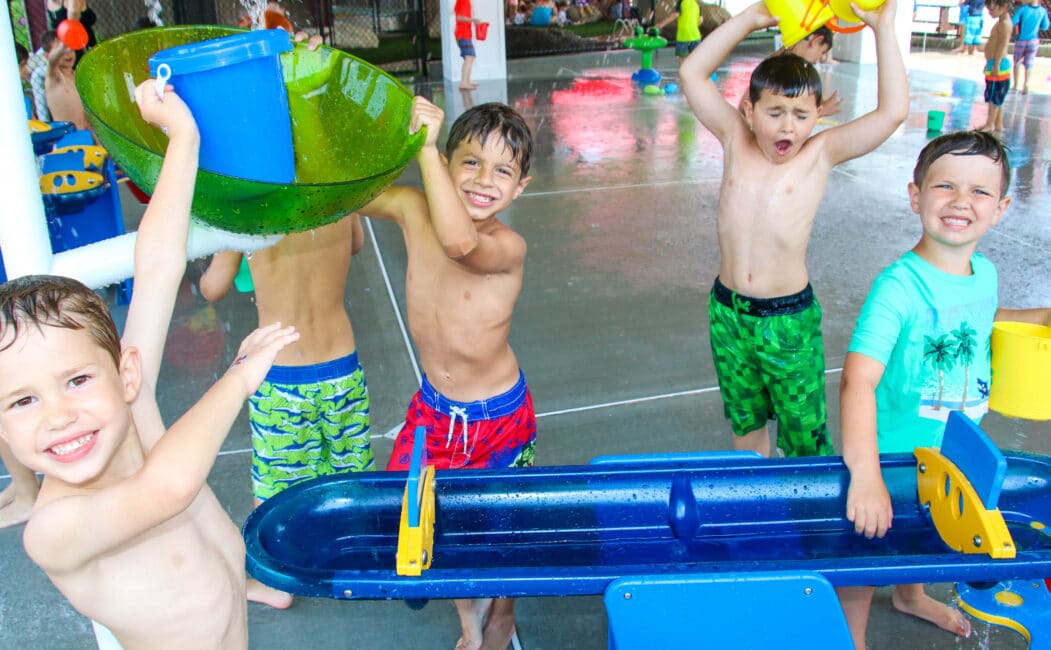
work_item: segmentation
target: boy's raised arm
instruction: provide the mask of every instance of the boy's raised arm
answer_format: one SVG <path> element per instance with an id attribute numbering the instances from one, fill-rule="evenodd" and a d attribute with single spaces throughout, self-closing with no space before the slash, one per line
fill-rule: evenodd
<path id="1" fill-rule="evenodd" d="M 855 524 L 856 532 L 870 538 L 874 536 L 883 537 L 891 526 L 892 510 L 889 494 L 882 477 L 877 439 L 876 390 L 885 369 L 883 364 L 863 354 L 848 351 L 843 367 L 840 392 L 843 459 L 850 473 L 846 517 Z"/>
<path id="2" fill-rule="evenodd" d="M 492 235 L 480 232 L 473 222 L 450 176 L 448 167 L 435 145 L 444 115 L 441 109 L 421 97 L 415 97 L 410 128 L 414 132 L 426 125 L 427 131 L 425 142 L 417 157 L 421 169 L 429 213 L 433 229 L 447 256 L 480 273 L 507 271 L 523 264 L 526 247 L 523 238 L 509 230 L 498 230 Z M 510 173 L 511 170 L 489 169 L 478 173 Z M 518 184 L 518 193 L 524 186 L 525 181 Z M 482 161 L 474 161 L 481 167 Z"/>
<path id="3" fill-rule="evenodd" d="M 876 109 L 852 121 L 824 132 L 820 136 L 827 139 L 828 160 L 834 165 L 863 155 L 877 148 L 905 121 L 909 111 L 909 96 L 908 79 L 895 31 L 896 0 L 887 0 L 881 7 L 873 11 L 863 11 L 852 4 L 852 8 L 861 19 L 873 28 L 876 39 L 878 86 L 878 103 Z"/>
<path id="4" fill-rule="evenodd" d="M 177 292 L 186 269 L 186 246 L 191 206 L 198 164 L 199 134 L 190 111 L 170 87 L 164 91 L 163 100 L 157 95 L 154 80 L 149 79 L 138 86 L 135 91 L 136 101 L 145 120 L 167 131 L 169 141 L 156 187 L 137 232 L 135 248 L 134 278 L 135 286 L 122 341 L 122 347 L 137 347 L 141 355 L 143 388 L 154 391 Z"/>
<path id="5" fill-rule="evenodd" d="M 81 569 L 90 562 L 138 537 L 150 529 L 169 520 L 190 506 L 203 486 L 218 453 L 245 400 L 259 387 L 279 351 L 300 337 L 293 327 L 282 328 L 277 323 L 255 330 L 244 340 L 230 369 L 158 441 L 135 474 L 113 485 L 85 495 L 58 499 L 39 510 L 25 531 L 24 544 L 28 553 L 48 573 L 62 573 Z"/>
<path id="6" fill-rule="evenodd" d="M 718 67 L 744 38 L 753 31 L 774 25 L 778 21 L 770 15 L 763 2 L 751 6 L 713 31 L 701 43 L 681 64 L 679 74 L 683 92 L 692 110 L 700 122 L 724 143 L 735 133 L 747 127 L 740 113 L 722 97 L 711 78 Z"/>

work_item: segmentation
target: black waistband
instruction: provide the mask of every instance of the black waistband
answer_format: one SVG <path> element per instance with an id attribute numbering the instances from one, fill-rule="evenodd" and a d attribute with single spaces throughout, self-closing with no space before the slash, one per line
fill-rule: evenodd
<path id="1" fill-rule="evenodd" d="M 721 283 L 717 276 L 713 285 L 712 294 L 718 302 L 740 313 L 761 317 L 791 314 L 801 312 L 812 304 L 814 300 L 812 287 L 809 283 L 804 289 L 797 293 L 786 296 L 767 298 L 755 298 L 746 296 L 733 291 Z"/>

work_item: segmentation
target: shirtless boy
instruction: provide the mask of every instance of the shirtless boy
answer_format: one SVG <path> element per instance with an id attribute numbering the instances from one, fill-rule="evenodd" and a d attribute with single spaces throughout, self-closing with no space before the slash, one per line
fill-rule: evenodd
<path id="1" fill-rule="evenodd" d="M 393 186 L 361 210 L 362 214 L 394 221 L 401 227 L 407 251 L 406 296 L 409 326 L 425 375 L 422 387 L 411 402 L 387 469 L 403 469 L 408 466 L 416 425 L 426 426 L 428 462 L 437 469 L 531 466 L 537 426 L 532 401 L 516 357 L 508 342 L 513 309 L 521 289 L 526 242 L 496 217 L 526 188 L 533 141 L 528 126 L 514 110 L 502 104 L 483 104 L 469 109 L 452 124 L 444 158 L 435 146 L 444 115 L 440 109 L 418 96 L 413 105 L 411 130 L 427 127 L 426 142 L 417 156 L 425 190 Z M 456 600 L 462 633 L 457 650 L 505 650 L 514 634 L 513 599 Z"/>
<path id="2" fill-rule="evenodd" d="M 244 574 L 245 551 L 240 533 L 205 482 L 223 441 L 244 402 L 262 380 L 279 350 L 296 339 L 294 329 L 270 325 L 247 336 L 231 369 L 166 432 L 156 400 L 157 380 L 169 321 L 184 271 L 189 214 L 198 160 L 199 136 L 190 112 L 169 87 L 160 101 L 152 79 L 136 88 L 136 100 L 145 119 L 167 130 L 170 139 L 155 193 L 138 230 L 135 252 L 135 288 L 122 340 L 101 298 L 77 281 L 53 276 L 29 276 L 0 285 L 0 434 L 19 461 L 45 476 L 23 539 L 26 551 L 78 611 L 110 628 L 124 648 L 247 648 L 247 631 Z"/>
<path id="3" fill-rule="evenodd" d="M 337 222 L 306 232 L 287 235 L 272 247 L 254 253 L 248 261 L 253 281 L 259 323 L 280 322 L 294 324 L 301 338 L 281 351 L 260 388 L 250 399 L 249 418 L 253 444 L 252 479 L 254 499 L 257 506 L 282 490 L 310 478 L 342 472 L 375 469 L 370 440 L 370 401 L 364 373 L 357 355 L 354 333 L 343 299 L 352 255 L 360 250 L 365 239 L 358 214 L 352 214 Z M 224 298 L 241 266 L 242 253 L 225 251 L 215 255 L 200 281 L 201 294 L 211 302 Z M 280 609 L 292 604 L 292 597 L 249 578 L 248 598 Z"/>
<path id="4" fill-rule="evenodd" d="M 778 446 L 788 457 L 833 453 L 826 425 L 824 359 L 820 325 L 821 313 L 810 286 L 805 257 L 812 225 L 832 167 L 875 149 L 904 121 L 908 112 L 907 78 L 894 33 L 895 0 L 889 0 L 876 11 L 858 13 L 876 33 L 879 93 L 877 109 L 859 118 L 811 136 L 821 106 L 821 80 L 811 64 L 792 54 L 767 58 L 754 70 L 743 114 L 725 100 L 710 79 L 712 72 L 750 32 L 776 24 L 762 3 L 753 5 L 711 33 L 680 67 L 680 75 L 685 95 L 696 116 L 723 144 L 724 164 L 718 211 L 718 235 L 721 253 L 720 270 L 709 300 L 711 343 L 725 411 L 734 433 L 734 447 L 770 455 L 771 443 L 766 422 L 771 415 L 778 417 Z"/>
<path id="5" fill-rule="evenodd" d="M 86 130 L 90 129 L 84 110 L 82 101 L 75 85 L 74 68 L 76 53 L 63 44 L 60 39 L 55 39 L 48 54 L 48 68 L 45 83 L 45 93 L 47 105 L 52 120 L 72 122 L 77 129 Z"/>

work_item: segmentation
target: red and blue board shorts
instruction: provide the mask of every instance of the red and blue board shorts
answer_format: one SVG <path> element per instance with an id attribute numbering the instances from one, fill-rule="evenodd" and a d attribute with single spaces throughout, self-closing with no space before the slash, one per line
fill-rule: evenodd
<path id="1" fill-rule="evenodd" d="M 470 402 L 459 402 L 448 399 L 437 391 L 424 376 L 421 387 L 409 405 L 404 424 L 396 439 L 387 470 L 406 470 L 410 465 L 416 427 L 423 426 L 426 430 L 426 463 L 440 469 L 530 467 L 533 463 L 536 433 L 536 419 L 532 400 L 521 370 L 518 382 L 507 392 L 487 399 Z"/>

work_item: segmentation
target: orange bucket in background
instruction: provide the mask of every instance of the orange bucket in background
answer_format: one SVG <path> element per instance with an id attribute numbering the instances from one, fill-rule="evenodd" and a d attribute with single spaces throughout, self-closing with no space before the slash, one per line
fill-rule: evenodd
<path id="1" fill-rule="evenodd" d="M 476 36 L 477 40 L 482 41 L 486 40 L 489 26 L 489 22 L 480 22 L 475 25 Z"/>
<path id="2" fill-rule="evenodd" d="M 997 322 L 993 324 L 992 341 L 992 376 L 989 401 L 989 408 L 1006 416 L 1036 420 L 1051 420 L 1051 327 L 1021 322 Z"/>

